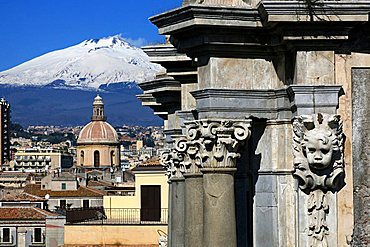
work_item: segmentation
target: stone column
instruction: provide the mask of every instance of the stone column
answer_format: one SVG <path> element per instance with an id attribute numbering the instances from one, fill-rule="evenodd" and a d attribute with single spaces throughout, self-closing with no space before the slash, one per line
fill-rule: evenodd
<path id="1" fill-rule="evenodd" d="M 240 157 L 239 149 L 250 136 L 250 120 L 239 121 L 217 120 L 197 120 L 187 123 L 187 135 L 189 148 L 187 153 L 192 155 L 193 162 L 201 167 L 200 171 L 203 173 L 203 214 L 203 242 L 202 246 L 209 247 L 222 247 L 226 246 L 231 247 L 237 247 L 235 212 L 234 175 L 236 168 L 236 159 Z M 189 165 L 185 162 L 185 166 Z"/>
<path id="2" fill-rule="evenodd" d="M 203 246 L 203 184 L 203 177 L 201 173 L 184 173 L 185 181 L 185 241 L 185 246 Z"/>
<path id="3" fill-rule="evenodd" d="M 183 174 L 181 163 L 183 162 L 183 155 L 179 153 L 174 149 L 164 151 L 161 156 L 161 163 L 167 167 L 168 174 L 170 182 L 170 190 L 169 199 L 170 203 L 169 212 L 169 231 L 168 235 L 169 241 L 169 246 L 176 247 L 183 247 L 185 240 L 184 226 L 185 222 L 185 180 L 182 174 Z"/>
<path id="4" fill-rule="evenodd" d="M 184 136 L 182 138 L 178 138 L 175 145 L 175 150 L 184 155 L 184 160 L 182 164 L 184 172 L 185 186 L 185 246 L 203 246 L 203 177 L 200 171 L 200 163 L 197 157 L 198 151 L 198 146 L 190 140 Z"/>
<path id="5" fill-rule="evenodd" d="M 168 181 L 169 186 L 168 199 L 168 223 L 167 240 L 168 246 L 171 246 L 172 242 L 171 234 L 172 232 L 172 215 L 171 211 L 172 207 L 172 183 L 170 179 Z"/>
<path id="6" fill-rule="evenodd" d="M 172 187 L 171 200 L 172 204 L 171 215 L 171 244 L 170 246 L 175 247 L 183 247 L 185 241 L 184 237 L 185 211 L 185 203 L 184 199 L 185 191 L 185 179 L 183 178 L 175 177 L 171 179 Z"/>

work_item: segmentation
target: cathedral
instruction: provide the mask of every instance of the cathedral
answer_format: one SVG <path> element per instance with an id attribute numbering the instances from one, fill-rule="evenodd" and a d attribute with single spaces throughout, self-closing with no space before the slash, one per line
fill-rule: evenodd
<path id="1" fill-rule="evenodd" d="M 98 94 L 93 101 L 93 113 L 90 122 L 84 126 L 79 135 L 77 142 L 77 168 L 97 169 L 112 168 L 120 166 L 120 156 L 119 149 L 120 145 L 117 133 L 113 127 L 106 121 L 107 119 L 104 113 L 104 104 L 102 99 Z"/>

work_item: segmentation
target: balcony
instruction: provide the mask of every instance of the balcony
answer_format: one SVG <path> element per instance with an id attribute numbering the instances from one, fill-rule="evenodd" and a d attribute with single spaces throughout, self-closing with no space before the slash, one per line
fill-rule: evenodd
<path id="1" fill-rule="evenodd" d="M 66 211 L 66 218 L 67 224 L 82 224 L 103 225 L 107 224 L 112 225 L 168 225 L 168 208 L 156 209 L 126 208 L 110 208 L 106 209 L 100 208 L 75 208 Z"/>

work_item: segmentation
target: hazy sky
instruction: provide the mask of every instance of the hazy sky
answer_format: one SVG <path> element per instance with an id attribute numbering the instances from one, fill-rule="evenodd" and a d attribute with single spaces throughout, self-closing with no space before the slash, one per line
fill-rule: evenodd
<path id="1" fill-rule="evenodd" d="M 181 6 L 181 0 L 63 0 L 0 0 L 0 71 L 5 70 L 31 59 L 51 51 L 77 44 L 86 39 L 99 38 L 119 34 L 130 40 L 136 45 L 161 42 L 165 39 L 158 34 L 157 29 L 148 19 L 150 17 L 168 10 Z"/>

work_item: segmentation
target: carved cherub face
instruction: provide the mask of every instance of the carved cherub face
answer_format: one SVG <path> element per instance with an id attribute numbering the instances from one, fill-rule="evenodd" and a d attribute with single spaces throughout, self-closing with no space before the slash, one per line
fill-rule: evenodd
<path id="1" fill-rule="evenodd" d="M 309 166 L 318 169 L 324 169 L 328 167 L 332 163 L 333 155 L 333 145 L 330 131 L 329 133 L 322 130 L 315 130 L 311 131 L 305 135 L 305 151 L 307 159 Z"/>

